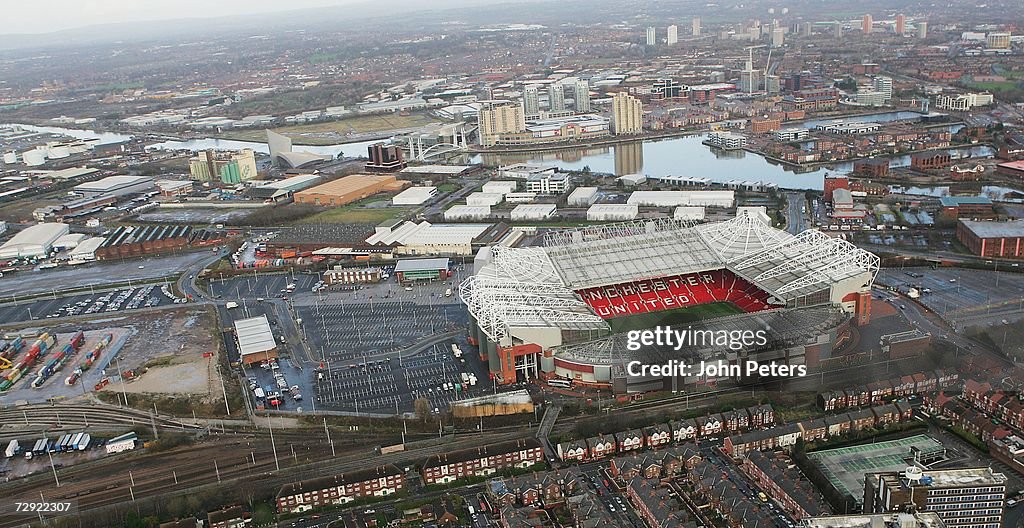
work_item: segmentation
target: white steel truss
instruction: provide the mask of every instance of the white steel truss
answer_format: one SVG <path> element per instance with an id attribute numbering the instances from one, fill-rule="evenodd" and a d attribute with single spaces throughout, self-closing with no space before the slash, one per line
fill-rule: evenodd
<path id="1" fill-rule="evenodd" d="M 710 247 L 714 249 L 723 260 L 731 260 L 744 257 L 763 250 L 768 247 L 774 247 L 786 242 L 793 237 L 785 232 L 766 225 L 760 220 L 751 215 L 740 215 L 728 221 L 704 224 L 697 227 L 698 231 Z"/>
<path id="2" fill-rule="evenodd" d="M 509 277 L 525 281 L 544 283 L 562 284 L 558 274 L 547 253 L 541 247 L 512 248 L 501 246 L 495 246 L 491 248 L 494 263 L 498 270 Z"/>

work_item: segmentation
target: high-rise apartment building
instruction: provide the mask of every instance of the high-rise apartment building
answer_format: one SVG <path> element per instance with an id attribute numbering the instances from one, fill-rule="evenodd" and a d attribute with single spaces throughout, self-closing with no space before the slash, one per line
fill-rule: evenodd
<path id="1" fill-rule="evenodd" d="M 923 39 L 927 38 L 928 32 L 928 23 L 925 21 L 921 21 L 916 23 L 917 29 L 917 39 Z"/>
<path id="2" fill-rule="evenodd" d="M 903 36 L 905 33 L 905 28 L 906 18 L 904 14 L 897 14 L 895 22 L 895 33 L 900 36 Z"/>
<path id="3" fill-rule="evenodd" d="M 222 152 L 211 150 L 201 151 L 189 160 L 189 164 L 191 179 L 206 182 L 218 181 L 224 184 L 235 184 L 250 180 L 257 175 L 257 167 L 254 152 L 251 148 L 235 152 Z"/>
<path id="4" fill-rule="evenodd" d="M 562 112 L 566 110 L 564 87 L 560 82 L 552 83 L 548 88 L 549 111 L 553 113 Z"/>
<path id="5" fill-rule="evenodd" d="M 872 32 L 873 22 L 873 17 L 869 14 L 865 14 L 862 19 L 862 33 L 868 34 Z"/>
<path id="6" fill-rule="evenodd" d="M 833 23 L 833 36 L 835 40 L 840 40 L 843 36 L 843 26 L 842 22 L 837 21 Z"/>
<path id="7" fill-rule="evenodd" d="M 611 124 L 613 135 L 630 135 L 642 133 L 643 114 L 643 105 L 641 101 L 625 92 L 617 92 L 613 97 L 613 112 Z"/>
<path id="8" fill-rule="evenodd" d="M 591 111 L 590 88 L 588 81 L 581 79 L 577 79 L 573 84 L 575 107 L 575 111 L 578 113 L 588 113 Z"/>
<path id="9" fill-rule="evenodd" d="M 774 48 L 778 48 L 784 45 L 784 32 L 783 28 L 779 27 L 773 29 L 771 35 L 771 46 Z"/>
<path id="10" fill-rule="evenodd" d="M 667 45 L 672 46 L 678 43 L 678 25 L 670 25 L 667 29 L 667 36 L 666 41 Z"/>
<path id="11" fill-rule="evenodd" d="M 540 115 L 540 105 L 539 90 L 537 85 L 526 85 L 523 90 L 523 100 L 525 115 L 529 117 Z"/>
<path id="12" fill-rule="evenodd" d="M 482 146 L 494 146 L 502 134 L 508 134 L 526 131 L 524 104 L 509 101 L 497 100 L 484 101 L 478 115 L 479 125 L 479 141 Z"/>
<path id="13" fill-rule="evenodd" d="M 694 17 L 691 22 L 692 26 L 692 36 L 701 36 L 701 21 L 700 17 Z"/>
<path id="14" fill-rule="evenodd" d="M 911 511 L 936 513 L 949 528 L 999 528 L 1002 522 L 1007 478 L 1004 474 L 994 472 L 990 467 L 981 467 L 960 469 L 926 470 L 913 466 L 902 472 L 868 473 L 865 478 L 864 513 L 879 513 Z"/>
<path id="15" fill-rule="evenodd" d="M 654 46 L 657 44 L 656 29 L 653 27 L 648 27 L 646 31 L 646 42 L 647 46 Z"/>
<path id="16" fill-rule="evenodd" d="M 891 100 L 893 93 L 893 81 L 891 77 L 881 76 L 876 76 L 874 79 L 874 87 L 875 91 L 882 93 L 886 101 Z"/>

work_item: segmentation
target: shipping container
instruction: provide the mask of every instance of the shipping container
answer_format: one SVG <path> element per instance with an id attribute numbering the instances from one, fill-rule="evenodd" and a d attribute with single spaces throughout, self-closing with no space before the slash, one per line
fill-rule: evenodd
<path id="1" fill-rule="evenodd" d="M 18 440 L 15 439 L 10 441 L 5 451 L 6 458 L 11 458 L 20 452 L 21 449 Z"/>
<path id="2" fill-rule="evenodd" d="M 74 451 L 78 450 L 78 447 L 85 433 L 76 433 L 66 447 L 65 451 Z"/>

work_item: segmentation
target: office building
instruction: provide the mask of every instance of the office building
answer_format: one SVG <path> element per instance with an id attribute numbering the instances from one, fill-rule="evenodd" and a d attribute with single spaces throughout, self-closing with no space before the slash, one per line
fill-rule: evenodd
<path id="1" fill-rule="evenodd" d="M 784 42 L 784 32 L 783 28 L 779 27 L 773 29 L 771 35 L 771 47 L 776 48 L 783 46 Z"/>
<path id="2" fill-rule="evenodd" d="M 556 172 L 552 174 L 547 173 L 543 174 L 537 174 L 529 176 L 526 181 L 526 186 L 527 192 L 542 194 L 562 194 L 566 192 L 571 185 L 571 176 L 567 173 Z"/>
<path id="3" fill-rule="evenodd" d="M 1009 32 L 991 32 L 987 34 L 985 41 L 986 43 L 986 48 L 991 49 L 1010 49 L 1011 45 L 1011 36 Z"/>
<path id="4" fill-rule="evenodd" d="M 631 135 L 642 133 L 643 113 L 643 105 L 641 101 L 625 92 L 617 92 L 613 97 L 613 114 L 611 124 L 611 132 L 615 135 Z"/>
<path id="5" fill-rule="evenodd" d="M 657 44 L 656 35 L 656 29 L 653 27 L 648 27 L 646 31 L 646 44 L 649 46 L 654 46 Z"/>
<path id="6" fill-rule="evenodd" d="M 651 94 L 653 99 L 675 99 L 688 97 L 690 88 L 672 79 L 666 78 L 655 80 L 652 86 Z"/>
<path id="7" fill-rule="evenodd" d="M 394 172 L 404 169 L 407 165 L 403 158 L 403 153 L 401 148 L 393 144 L 377 143 L 367 147 L 369 160 L 365 165 L 365 170 L 373 172 Z"/>
<path id="8" fill-rule="evenodd" d="M 975 107 L 993 104 L 994 100 L 992 93 L 967 93 L 969 94 L 941 95 L 936 97 L 936 108 L 940 110 L 967 111 Z"/>
<path id="9" fill-rule="evenodd" d="M 254 151 L 250 149 L 246 149 L 236 152 L 229 152 L 209 150 L 199 152 L 189 160 L 189 167 L 191 179 L 204 182 L 219 182 L 225 184 L 235 184 L 252 179 L 256 176 L 257 170 Z"/>
<path id="10" fill-rule="evenodd" d="M 747 140 L 746 136 L 729 132 L 722 132 L 716 131 L 708 134 L 706 141 L 709 145 L 727 150 L 734 150 L 746 148 Z"/>
<path id="11" fill-rule="evenodd" d="M 903 36 L 905 33 L 905 28 L 906 18 L 904 14 L 897 14 L 895 22 L 895 33 L 900 36 Z"/>
<path id="12" fill-rule="evenodd" d="M 526 132 L 525 112 L 522 104 L 509 101 L 492 100 L 484 102 L 479 112 L 479 138 L 481 146 L 492 146 L 496 144 L 501 135 Z"/>
<path id="13" fill-rule="evenodd" d="M 581 79 L 577 79 L 573 85 L 575 108 L 576 113 L 588 113 L 591 111 L 590 88 L 588 81 Z"/>
<path id="14" fill-rule="evenodd" d="M 994 472 L 990 467 L 982 467 L 959 469 L 923 470 L 916 466 L 910 466 L 903 472 L 868 473 L 865 478 L 864 513 L 935 512 L 948 527 L 999 528 L 1002 523 L 1007 478 L 1004 474 Z"/>
<path id="15" fill-rule="evenodd" d="M 928 32 L 928 23 L 924 21 L 920 21 L 922 22 L 917 22 L 917 39 L 923 39 L 927 38 Z"/>
<path id="16" fill-rule="evenodd" d="M 527 85 L 523 91 L 523 101 L 525 116 L 529 117 L 540 116 L 540 107 L 539 90 L 537 85 Z"/>
<path id="17" fill-rule="evenodd" d="M 862 33 L 866 34 L 870 34 L 872 32 L 873 22 L 873 17 L 869 14 L 865 14 L 862 19 Z"/>
<path id="18" fill-rule="evenodd" d="M 667 29 L 667 38 L 666 43 L 670 46 L 676 45 L 678 42 L 678 25 L 670 25 Z"/>
<path id="19" fill-rule="evenodd" d="M 564 90 L 564 86 L 560 83 L 556 83 L 549 85 L 548 90 L 549 112 L 556 113 L 564 112 L 566 109 Z"/>
<path id="20" fill-rule="evenodd" d="M 691 24 L 691 30 L 693 36 L 701 36 L 701 21 L 700 17 L 693 17 Z"/>

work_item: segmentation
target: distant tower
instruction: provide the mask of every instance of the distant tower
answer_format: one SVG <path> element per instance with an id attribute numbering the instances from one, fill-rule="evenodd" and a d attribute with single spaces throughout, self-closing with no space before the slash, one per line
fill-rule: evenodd
<path id="1" fill-rule="evenodd" d="M 646 31 L 646 42 L 647 46 L 654 46 L 657 44 L 656 29 L 653 27 L 648 27 Z"/>
<path id="2" fill-rule="evenodd" d="M 678 44 L 678 27 L 675 25 L 670 25 L 667 29 L 667 45 L 672 46 Z"/>
<path id="3" fill-rule="evenodd" d="M 905 28 L 906 18 L 904 14 L 899 14 L 896 16 L 895 29 L 895 33 L 899 36 L 903 36 L 905 33 Z"/>
<path id="4" fill-rule="evenodd" d="M 692 36 L 701 36 L 701 21 L 700 17 L 694 17 L 692 20 Z"/>
<path id="5" fill-rule="evenodd" d="M 537 85 L 529 85 L 524 88 L 524 108 L 526 116 L 537 116 L 540 114 L 539 91 Z"/>
<path id="6" fill-rule="evenodd" d="M 549 109 L 550 112 L 562 112 L 566 110 L 566 106 L 564 94 L 564 86 L 560 83 L 554 83 L 548 87 Z"/>
<path id="7" fill-rule="evenodd" d="M 627 135 L 638 134 L 642 132 L 643 114 L 643 105 L 641 101 L 625 92 L 616 92 L 613 97 L 613 108 L 611 126 L 613 135 Z"/>
<path id="8" fill-rule="evenodd" d="M 928 23 L 925 21 L 921 21 L 916 23 L 917 29 L 917 39 L 923 39 L 927 38 L 928 30 Z"/>
<path id="9" fill-rule="evenodd" d="M 874 86 L 875 90 L 884 94 L 887 101 L 891 99 L 893 94 L 893 80 L 891 77 L 881 76 L 874 77 Z"/>
<path id="10" fill-rule="evenodd" d="M 869 14 L 864 14 L 862 21 L 862 33 L 866 34 L 870 34 L 872 30 L 873 22 L 872 16 Z"/>
<path id="11" fill-rule="evenodd" d="M 590 90 L 588 81 L 579 78 L 573 85 L 575 105 L 575 111 L 578 113 L 588 113 L 591 111 Z"/>
<path id="12" fill-rule="evenodd" d="M 835 40 L 841 40 L 843 36 L 843 25 L 840 21 L 833 22 L 833 36 Z"/>
<path id="13" fill-rule="evenodd" d="M 783 28 L 779 27 L 773 29 L 771 35 L 771 46 L 774 48 L 778 48 L 784 45 L 784 32 Z"/>

